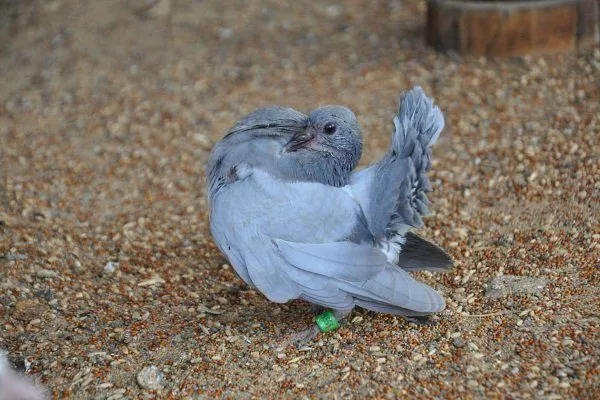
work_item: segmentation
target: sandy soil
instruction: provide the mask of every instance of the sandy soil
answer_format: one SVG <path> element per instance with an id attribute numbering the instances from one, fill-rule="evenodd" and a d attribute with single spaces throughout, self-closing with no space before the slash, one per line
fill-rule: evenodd
<path id="1" fill-rule="evenodd" d="M 423 2 L 379 1 L 313 2 L 164 0 L 149 9 L 144 1 L 0 0 L 0 344 L 15 367 L 47 386 L 56 398 L 92 399 L 149 398 L 593 398 L 599 392 L 600 160 L 600 49 L 574 55 L 488 60 L 438 54 L 423 44 L 424 6 Z M 355 111 L 363 127 L 366 146 L 363 165 L 381 156 L 388 144 L 398 94 L 415 84 L 421 84 L 445 112 L 448 126 L 434 151 L 432 211 L 421 234 L 447 248 L 458 264 L 451 273 L 419 275 L 448 298 L 448 309 L 435 317 L 436 326 L 416 326 L 398 318 L 357 310 L 337 333 L 322 336 L 304 348 L 280 347 L 289 334 L 310 324 L 313 316 L 308 303 L 273 304 L 244 285 L 217 250 L 208 233 L 203 168 L 212 145 L 242 115 L 265 104 L 284 104 L 306 111 L 323 104 L 345 104 Z"/>

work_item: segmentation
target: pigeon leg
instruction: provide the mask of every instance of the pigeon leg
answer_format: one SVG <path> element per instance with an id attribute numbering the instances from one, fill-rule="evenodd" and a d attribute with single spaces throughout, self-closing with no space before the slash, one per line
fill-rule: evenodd
<path id="1" fill-rule="evenodd" d="M 320 331 L 317 325 L 315 324 L 308 328 L 298 332 L 292 334 L 284 343 L 284 347 L 290 344 L 297 346 L 295 347 L 300 347 L 305 344 L 313 340 L 317 336 Z"/>
<path id="2" fill-rule="evenodd" d="M 345 310 L 333 310 L 333 313 L 338 322 L 340 322 L 348 316 L 352 310 L 353 309 L 349 309 Z"/>
<path id="3" fill-rule="evenodd" d="M 321 330 L 317 322 L 308 328 L 296 333 L 292 334 L 285 343 L 286 347 L 289 344 L 293 344 L 299 347 L 313 340 Z M 341 321 L 350 313 L 351 309 L 347 310 L 332 310 L 331 313 L 337 322 Z M 326 313 L 322 313 L 318 318 L 324 315 Z"/>
<path id="4" fill-rule="evenodd" d="M 319 314 L 323 313 L 327 308 L 320 305 L 315 304 L 311 304 L 311 311 L 318 315 Z"/>

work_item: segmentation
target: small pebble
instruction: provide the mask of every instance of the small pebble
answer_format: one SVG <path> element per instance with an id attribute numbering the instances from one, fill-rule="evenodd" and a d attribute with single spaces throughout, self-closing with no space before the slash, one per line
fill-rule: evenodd
<path id="1" fill-rule="evenodd" d="M 118 268 L 119 267 L 119 263 L 111 261 L 110 261 L 106 263 L 103 269 L 104 274 L 111 274 L 115 272 Z"/>
<path id="2" fill-rule="evenodd" d="M 548 282 L 548 279 L 523 276 L 518 276 L 504 275 L 496 278 L 489 282 L 485 295 L 485 297 L 493 299 L 510 296 L 534 294 L 540 293 L 545 287 Z"/>
<path id="3" fill-rule="evenodd" d="M 149 366 L 142 369 L 137 375 L 137 381 L 140 386 L 144 389 L 149 390 L 159 390 L 163 388 L 165 384 L 165 379 L 163 374 L 159 368 L 155 366 Z"/>
<path id="4" fill-rule="evenodd" d="M 50 279 L 55 278 L 59 276 L 58 272 L 52 270 L 46 269 L 41 269 L 37 272 L 37 276 L 41 278 Z"/>

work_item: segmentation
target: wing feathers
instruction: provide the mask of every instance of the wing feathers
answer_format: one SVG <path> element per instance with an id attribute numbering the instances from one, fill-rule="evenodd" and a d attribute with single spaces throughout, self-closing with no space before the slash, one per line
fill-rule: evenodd
<path id="1" fill-rule="evenodd" d="M 344 289 L 356 297 L 360 297 L 363 303 L 371 301 L 375 303 L 385 304 L 392 308 L 397 309 L 398 314 L 407 315 L 403 310 L 410 310 L 417 313 L 426 314 L 440 311 L 444 309 L 445 303 L 443 299 L 435 290 L 428 286 L 417 281 L 405 271 L 394 266 L 390 265 L 381 272 L 371 279 L 358 286 L 347 283 L 340 283 Z"/>
<path id="2" fill-rule="evenodd" d="M 354 282 L 362 282 L 375 275 L 383 269 L 387 261 L 385 255 L 377 249 L 371 246 L 361 245 L 349 242 L 337 242 L 322 244 L 294 243 L 275 238 L 274 242 L 286 261 L 297 268 L 332 278 Z"/>
<path id="3" fill-rule="evenodd" d="M 343 242 L 324 244 L 316 244 L 294 243 L 277 239 L 273 240 L 287 263 L 285 268 L 299 283 L 306 287 L 312 286 L 312 280 L 326 281 L 330 285 L 328 290 L 311 290 L 303 291 L 304 295 L 318 300 L 319 304 L 344 303 L 347 295 L 359 296 L 365 305 L 370 300 L 376 303 L 385 304 L 396 310 L 396 314 L 406 315 L 407 310 L 421 314 L 436 312 L 444 308 L 444 302 L 441 296 L 428 286 L 417 281 L 404 271 L 388 264 L 385 255 L 380 251 L 369 246 L 358 245 L 350 242 Z M 300 277 L 297 269 L 303 270 Z"/>

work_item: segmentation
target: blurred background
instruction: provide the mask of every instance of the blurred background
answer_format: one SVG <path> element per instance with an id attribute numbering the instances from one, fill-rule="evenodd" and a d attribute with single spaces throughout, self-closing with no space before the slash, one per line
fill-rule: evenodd
<path id="1" fill-rule="evenodd" d="M 102 398 L 205 395 L 207 399 L 245 394 L 249 397 L 441 397 L 585 398 L 598 383 L 598 306 L 599 260 L 600 49 L 592 46 L 577 53 L 506 58 L 488 58 L 437 52 L 425 43 L 426 9 L 425 1 L 335 1 L 88 0 L 0 0 L 0 348 L 7 349 L 12 363 L 50 387 L 55 397 Z M 280 349 L 277 344 L 288 334 L 311 323 L 311 312 L 306 304 L 273 305 L 243 284 L 214 246 L 208 232 L 203 169 L 212 145 L 243 115 L 264 105 L 288 105 L 304 112 L 325 104 L 345 104 L 357 114 L 365 140 L 363 166 L 387 151 L 399 93 L 417 84 L 436 100 L 445 115 L 447 126 L 434 150 L 432 208 L 422 234 L 448 250 L 458 264 L 451 274 L 419 276 L 448 298 L 448 310 L 438 316 L 436 328 L 416 327 L 395 318 L 358 311 L 350 326 L 322 340 L 312 350 Z M 163 374 L 157 387 L 139 382 L 137 375 L 145 365 L 157 365 Z"/>

